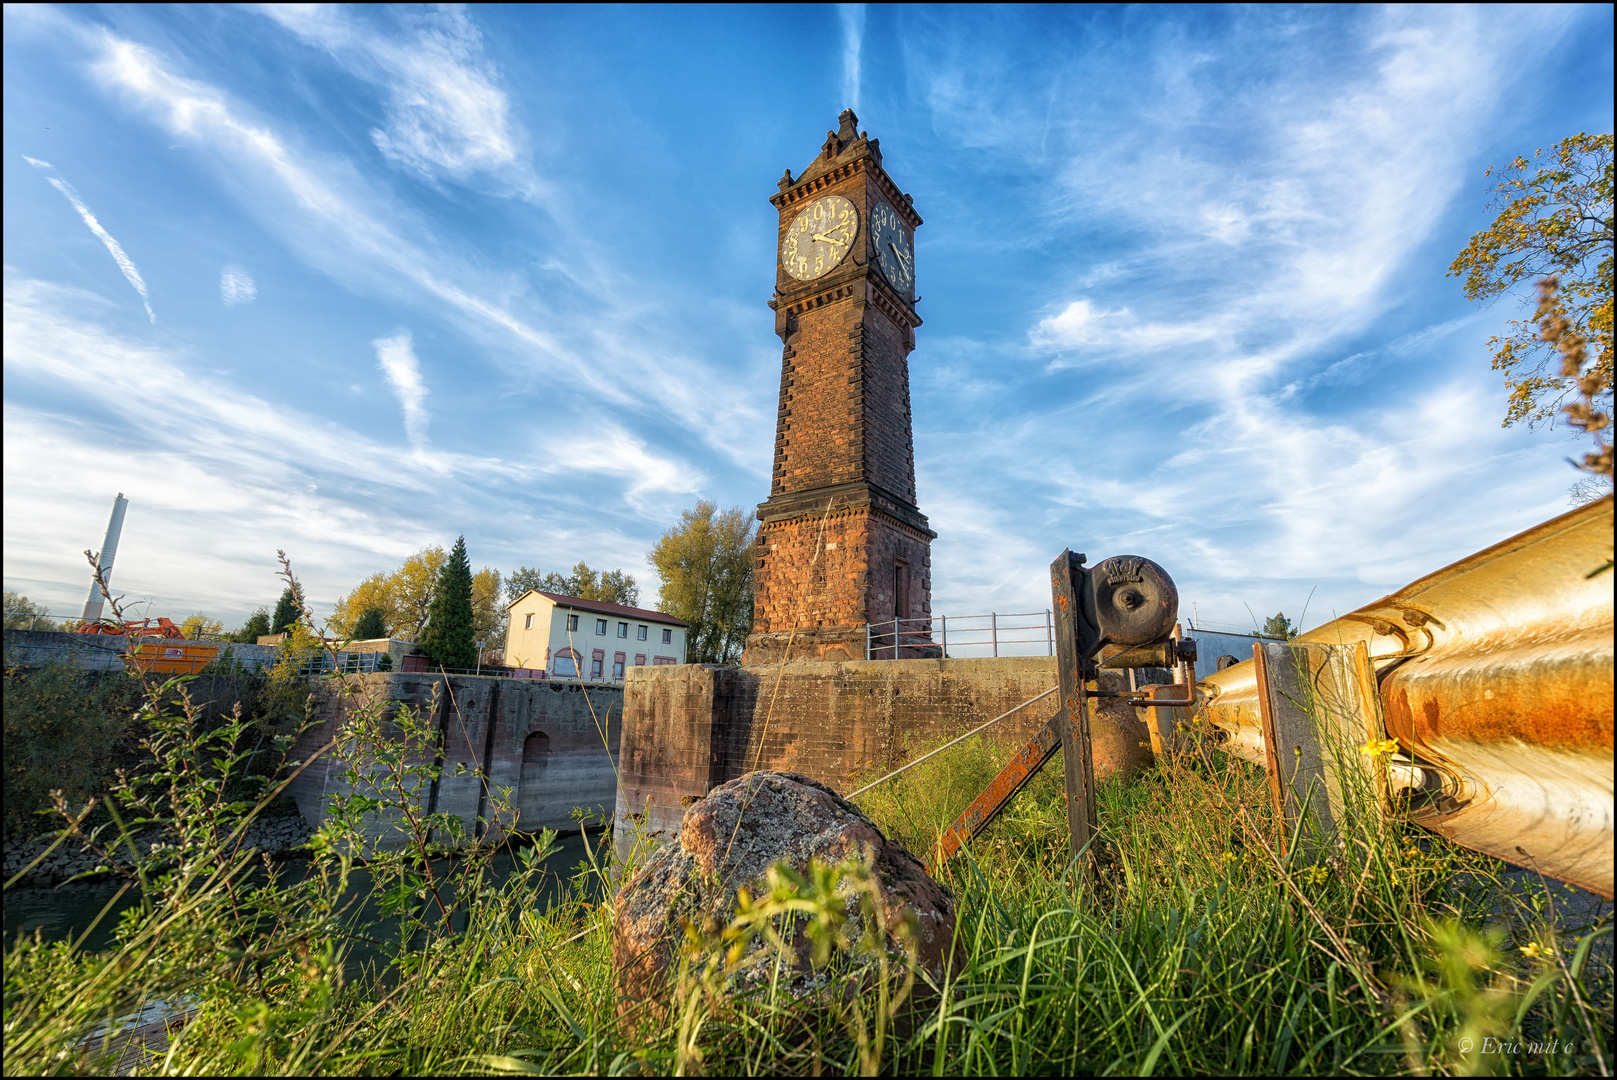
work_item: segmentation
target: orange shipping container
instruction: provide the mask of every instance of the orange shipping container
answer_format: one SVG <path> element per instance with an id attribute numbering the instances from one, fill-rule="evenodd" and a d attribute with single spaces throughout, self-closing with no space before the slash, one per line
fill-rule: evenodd
<path id="1" fill-rule="evenodd" d="M 220 646 L 170 639 L 141 640 L 131 644 L 125 654 L 125 662 L 131 669 L 145 673 L 168 674 L 194 674 L 217 658 Z"/>

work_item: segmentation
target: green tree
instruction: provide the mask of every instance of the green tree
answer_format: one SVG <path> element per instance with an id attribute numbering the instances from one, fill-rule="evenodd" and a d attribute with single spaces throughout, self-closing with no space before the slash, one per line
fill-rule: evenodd
<path id="1" fill-rule="evenodd" d="M 556 576 L 543 574 L 538 568 L 530 567 L 524 565 L 504 577 L 505 602 L 510 604 L 530 590 L 551 591 L 549 579 Z"/>
<path id="2" fill-rule="evenodd" d="M 52 619 L 48 608 L 31 602 L 28 597 L 6 589 L 3 594 L 4 610 L 4 630 L 60 631 L 64 629 L 63 624 Z"/>
<path id="3" fill-rule="evenodd" d="M 254 644 L 258 637 L 269 634 L 271 625 L 269 611 L 264 608 L 259 608 L 247 619 L 239 630 L 231 637 L 237 643 Z"/>
<path id="4" fill-rule="evenodd" d="M 1489 228 L 1476 234 L 1449 267 L 1449 276 L 1462 277 L 1468 300 L 1488 300 L 1516 290 L 1530 279 L 1558 278 L 1557 313 L 1565 320 L 1567 329 L 1591 346 L 1593 366 L 1588 374 L 1604 391 L 1595 401 L 1609 414 L 1613 358 L 1613 136 L 1581 133 L 1557 143 L 1546 156 L 1544 149 L 1514 160 L 1499 174 L 1490 208 L 1500 211 Z M 1509 320 L 1510 332 L 1490 339 L 1493 369 L 1502 372 L 1510 395 L 1503 426 L 1524 422 L 1533 428 L 1553 418 L 1567 397 L 1577 391 L 1582 375 L 1565 374 L 1556 342 L 1542 334 L 1539 311 L 1531 318 Z"/>
<path id="5" fill-rule="evenodd" d="M 295 597 L 289 586 L 283 592 L 275 608 L 271 621 L 271 634 L 280 634 L 289 632 L 293 625 L 298 621 L 299 613 Z"/>
<path id="6" fill-rule="evenodd" d="M 471 668 L 478 662 L 474 634 L 473 581 L 463 536 L 458 538 L 439 574 L 425 626 L 420 637 L 420 644 L 432 662 L 444 668 L 457 669 Z"/>
<path id="7" fill-rule="evenodd" d="M 1274 639 L 1289 640 L 1297 635 L 1299 628 L 1286 617 L 1282 612 L 1268 618 L 1259 632 L 1261 636 Z"/>
<path id="8" fill-rule="evenodd" d="M 543 573 L 537 568 L 523 566 L 505 578 L 506 602 L 513 601 L 531 589 L 579 598 L 632 606 L 639 606 L 639 592 L 636 580 L 621 569 L 599 572 L 593 571 L 585 562 L 579 561 L 569 575 L 553 572 Z"/>
<path id="9" fill-rule="evenodd" d="M 660 577 L 658 609 L 688 622 L 688 660 L 700 663 L 730 663 L 739 659 L 752 623 L 753 516 L 737 506 L 720 513 L 712 501 L 700 500 L 694 508 L 682 512 L 680 522 L 662 536 L 647 557 Z"/>
<path id="10" fill-rule="evenodd" d="M 373 606 L 364 610 L 355 624 L 351 637 L 357 640 L 367 640 L 385 638 L 387 634 L 384 611 L 381 607 Z"/>

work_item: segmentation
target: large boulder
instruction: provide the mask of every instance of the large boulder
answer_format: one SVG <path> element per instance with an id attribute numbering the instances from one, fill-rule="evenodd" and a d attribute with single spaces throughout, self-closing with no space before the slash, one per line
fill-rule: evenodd
<path id="1" fill-rule="evenodd" d="M 613 962 L 620 1010 L 631 1015 L 666 1002 L 676 949 L 690 924 L 711 936 L 730 922 L 737 905 L 737 890 L 744 887 L 756 898 L 767 891 L 764 883 L 768 868 L 782 861 L 806 876 L 811 861 L 835 865 L 854 855 L 870 859 L 887 924 L 889 952 L 898 951 L 891 933 L 911 913 L 914 920 L 919 966 L 940 979 L 954 951 L 955 903 L 951 889 L 930 877 L 917 857 L 889 839 L 858 808 L 821 783 L 792 772 L 762 770 L 717 787 L 686 812 L 678 842 L 664 846 L 619 892 L 614 907 Z M 809 945 L 800 927 L 793 942 L 796 976 L 809 975 Z M 847 911 L 852 915 L 858 910 L 858 898 L 850 893 Z"/>

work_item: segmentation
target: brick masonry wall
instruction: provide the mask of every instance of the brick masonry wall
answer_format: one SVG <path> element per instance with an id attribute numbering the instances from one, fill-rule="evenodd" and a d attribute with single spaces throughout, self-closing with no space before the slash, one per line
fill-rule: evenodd
<path id="1" fill-rule="evenodd" d="M 812 630 L 792 643 L 819 658 L 862 656 L 865 623 L 930 616 L 930 537 L 917 507 L 907 354 L 914 348 L 914 314 L 882 292 L 873 273 L 869 211 L 880 200 L 900 207 L 913 226 L 920 223 L 882 169 L 873 145 L 862 142 L 826 144 L 838 153 L 806 173 L 805 187 L 778 196 L 780 236 L 811 201 L 833 194 L 851 200 L 860 213 L 861 238 L 843 264 L 816 282 L 798 282 L 778 267 L 777 330 L 784 342 L 776 443 L 770 500 L 763 505 L 755 568 L 754 636 L 748 645 L 747 662 L 774 661 L 794 630 Z M 897 611 L 899 563 L 908 582 L 906 611 Z"/>
<path id="2" fill-rule="evenodd" d="M 755 768 L 799 771 L 844 792 L 852 789 L 852 777 L 892 768 L 910 759 L 912 747 L 959 735 L 1057 684 L 1054 657 L 830 662 L 740 668 L 696 665 L 634 670 L 624 686 L 624 744 L 616 806 L 615 833 L 621 855 L 631 850 L 638 829 L 660 842 L 677 835 L 685 808 L 716 786 Z M 1054 695 L 991 728 L 987 735 L 1006 744 L 1021 745 L 1054 714 Z"/>
<path id="3" fill-rule="evenodd" d="M 386 702 L 390 715 L 407 706 L 429 716 L 443 746 L 443 771 L 435 796 L 429 788 L 420 791 L 420 806 L 459 816 L 469 833 L 479 816 L 491 816 L 490 793 L 510 787 L 513 806 L 521 811 L 515 831 L 576 828 L 571 815 L 577 807 L 604 820 L 614 805 L 616 758 L 621 732 L 623 689 L 616 686 L 470 676 L 434 676 L 395 673 L 350 677 L 362 680 L 365 696 Z M 328 751 L 295 781 L 291 791 L 305 819 L 317 826 L 323 821 L 329 797 L 352 790 L 343 775 L 347 766 Z M 349 700 L 329 680 L 316 686 L 316 724 L 300 738 L 293 755 L 302 760 L 331 740 Z M 395 820 L 371 822 L 371 835 L 387 843 L 403 843 Z M 432 759 L 433 745 L 418 746 L 416 760 Z M 489 794 L 478 775 L 486 760 L 488 764 Z"/>

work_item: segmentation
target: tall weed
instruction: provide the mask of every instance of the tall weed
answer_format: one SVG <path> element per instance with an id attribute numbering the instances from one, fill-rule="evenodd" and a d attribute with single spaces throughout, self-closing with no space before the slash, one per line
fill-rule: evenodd
<path id="1" fill-rule="evenodd" d="M 366 699 L 359 679 L 349 693 L 339 737 L 321 753 L 336 755 L 349 783 L 303 861 L 273 863 L 241 845 L 246 824 L 270 808 L 300 763 L 289 760 L 296 724 L 277 729 L 268 746 L 240 715 L 209 725 L 190 701 L 163 708 L 186 680 L 144 687 L 149 771 L 121 776 L 98 802 L 108 817 L 99 825 L 64 795 L 57 803 L 62 836 L 92 843 L 141 901 L 119 919 L 115 946 L 98 953 L 21 937 L 9 943 L 4 975 L 6 1073 L 104 1073 L 120 1059 L 151 1074 L 472 1073 L 1252 1073 L 1592 1073 L 1610 1063 L 1612 992 L 1608 916 L 1589 929 L 1545 918 L 1558 892 L 1524 900 L 1493 861 L 1377 813 L 1356 815 L 1340 849 L 1314 860 L 1284 846 L 1261 769 L 1188 745 L 1136 779 L 1100 787 L 1096 883 L 1086 888 L 1070 873 L 1059 756 L 944 871 L 958 899 L 962 967 L 936 982 L 899 954 L 874 978 L 856 961 L 860 937 L 841 918 L 862 867 L 816 867 L 797 877 L 778 869 L 767 888 L 684 952 L 669 1024 L 631 1029 L 620 1017 L 612 980 L 609 844 L 594 845 L 560 897 L 541 908 L 543 838 L 519 853 L 516 872 L 497 885 L 488 871 L 496 836 L 513 826 L 507 791 L 492 798 L 494 821 L 482 825 L 428 812 L 422 789 L 442 774 L 428 717 Z M 861 797 L 860 803 L 892 837 L 923 853 L 1006 759 L 996 743 L 974 738 Z M 808 993 L 784 958 L 781 920 L 802 918 L 825 930 L 818 977 Z M 179 1021 L 159 1053 L 133 1054 L 118 1032 L 157 1002 Z M 764 979 L 733 978 L 759 951 L 779 958 Z M 368 967 L 350 962 L 360 947 L 377 960 Z"/>

